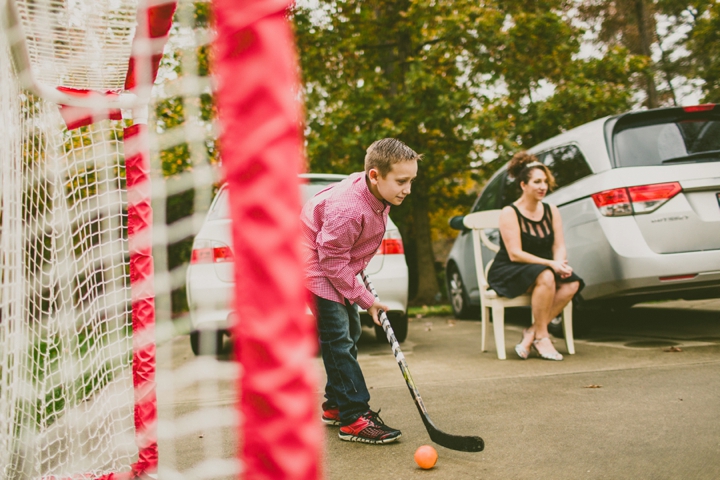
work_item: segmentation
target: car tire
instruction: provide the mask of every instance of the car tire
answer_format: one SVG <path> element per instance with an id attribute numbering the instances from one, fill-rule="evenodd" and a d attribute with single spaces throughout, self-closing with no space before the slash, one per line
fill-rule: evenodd
<path id="1" fill-rule="evenodd" d="M 447 277 L 447 289 L 448 297 L 450 301 L 454 316 L 459 319 L 467 319 L 471 317 L 472 313 L 469 298 L 465 289 L 464 283 L 457 267 L 454 264 L 449 267 Z"/>
<path id="2" fill-rule="evenodd" d="M 400 344 L 406 340 L 408 332 L 408 318 L 406 313 L 402 312 L 388 312 L 388 319 L 395 334 L 395 337 Z M 373 323 L 376 335 L 376 341 L 379 343 L 388 343 L 386 333 L 381 326 L 374 324 Z"/>
<path id="3" fill-rule="evenodd" d="M 224 339 L 224 335 L 223 331 L 205 330 L 195 331 L 190 333 L 190 342 L 192 350 L 195 356 L 206 355 L 219 355 L 222 351 Z"/>

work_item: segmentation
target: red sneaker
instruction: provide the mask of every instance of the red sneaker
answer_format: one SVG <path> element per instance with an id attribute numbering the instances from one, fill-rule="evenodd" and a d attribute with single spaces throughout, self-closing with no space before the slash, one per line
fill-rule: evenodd
<path id="1" fill-rule="evenodd" d="M 383 444 L 393 442 L 401 437 L 401 432 L 386 425 L 379 416 L 379 410 L 377 413 L 370 410 L 349 425 L 340 427 L 339 438 L 346 441 L 351 441 L 375 444 Z"/>
<path id="2" fill-rule="evenodd" d="M 331 409 L 324 410 L 321 418 L 324 424 L 331 426 L 336 426 L 340 425 L 340 421 L 339 410 L 338 408 L 329 408 Z"/>

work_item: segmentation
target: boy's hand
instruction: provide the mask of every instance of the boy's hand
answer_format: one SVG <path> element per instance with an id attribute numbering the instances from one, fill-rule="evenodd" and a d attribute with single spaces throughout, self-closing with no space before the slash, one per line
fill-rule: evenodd
<path id="1" fill-rule="evenodd" d="M 372 317 L 374 323 L 380 326 L 381 322 L 379 318 L 379 311 L 382 310 L 386 312 L 388 311 L 388 307 L 385 305 L 380 303 L 378 299 L 376 299 L 372 306 L 367 309 L 367 311 Z"/>

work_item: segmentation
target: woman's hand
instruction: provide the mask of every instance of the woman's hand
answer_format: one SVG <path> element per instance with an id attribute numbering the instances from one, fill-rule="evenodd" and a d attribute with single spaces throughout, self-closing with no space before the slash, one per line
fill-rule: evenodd
<path id="1" fill-rule="evenodd" d="M 570 277 L 572 273 L 572 268 L 568 264 L 566 259 L 562 261 L 550 261 L 550 265 L 554 272 L 560 276 L 560 278 L 564 279 Z"/>

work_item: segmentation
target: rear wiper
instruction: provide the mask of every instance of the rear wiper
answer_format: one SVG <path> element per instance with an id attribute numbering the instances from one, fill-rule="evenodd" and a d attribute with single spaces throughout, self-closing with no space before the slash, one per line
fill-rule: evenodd
<path id="1" fill-rule="evenodd" d="M 712 150 L 710 151 L 700 152 L 683 156 L 676 157 L 664 160 L 660 163 L 666 164 L 667 163 L 674 163 L 694 160 L 709 157 L 716 157 L 720 158 L 720 150 Z"/>

